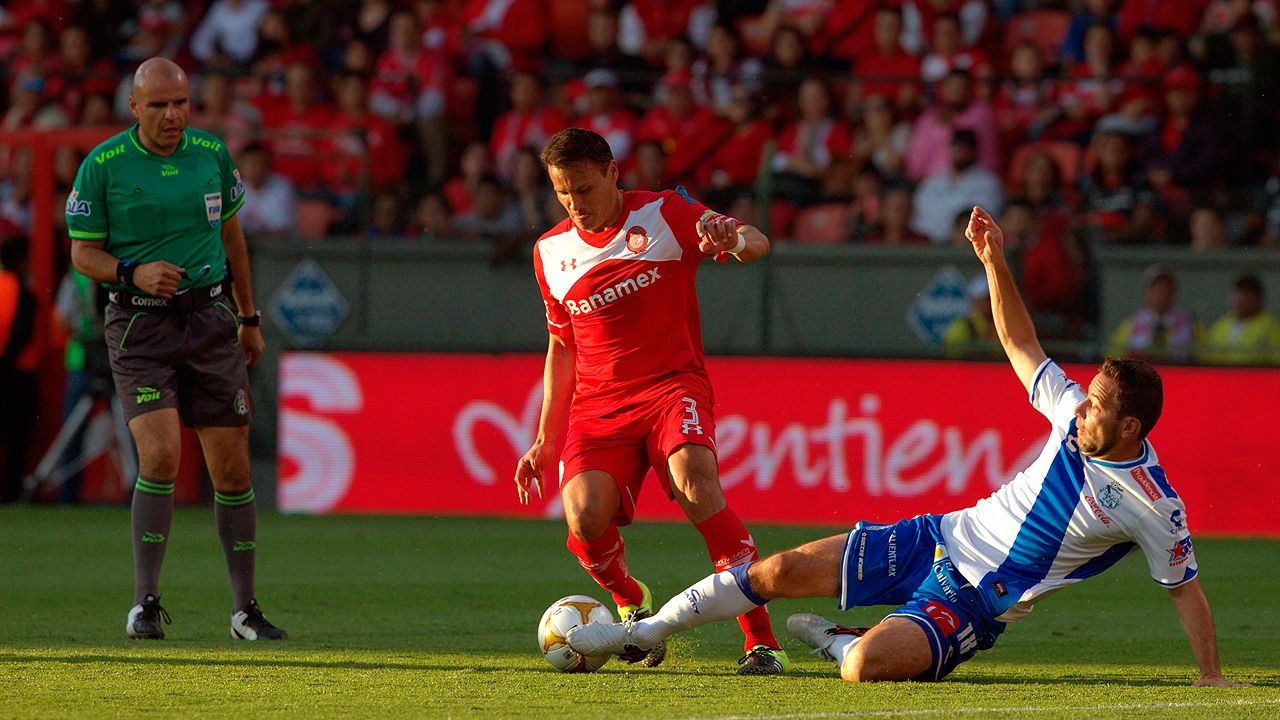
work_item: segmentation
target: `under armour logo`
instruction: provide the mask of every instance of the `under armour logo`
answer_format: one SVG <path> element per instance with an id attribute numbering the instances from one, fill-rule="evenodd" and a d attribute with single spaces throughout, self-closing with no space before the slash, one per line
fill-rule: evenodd
<path id="1" fill-rule="evenodd" d="M 566 260 L 561 260 L 561 271 L 565 272 L 571 269 L 576 270 L 576 258 L 565 261 Z"/>
<path id="2" fill-rule="evenodd" d="M 696 401 L 688 397 L 680 398 L 685 405 L 684 417 L 682 421 L 682 433 L 686 435 L 692 433 L 702 435 L 703 431 L 701 427 L 696 405 Z"/>

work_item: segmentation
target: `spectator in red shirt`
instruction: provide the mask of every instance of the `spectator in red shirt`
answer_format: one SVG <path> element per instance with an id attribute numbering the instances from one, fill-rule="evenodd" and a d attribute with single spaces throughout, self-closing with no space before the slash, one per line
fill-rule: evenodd
<path id="1" fill-rule="evenodd" d="M 924 54 L 928 47 L 928 37 L 935 26 L 936 18 L 940 15 L 953 15 L 959 20 L 962 37 L 961 44 L 966 47 L 978 47 L 985 33 L 989 11 L 986 0 L 901 0 L 904 24 L 902 42 L 904 49 L 917 54 Z"/>
<path id="2" fill-rule="evenodd" d="M 914 124 L 908 146 L 905 164 L 908 177 L 916 181 L 947 170 L 949 166 L 949 149 L 954 131 L 961 128 L 973 130 L 977 138 L 977 162 L 991 172 L 999 172 L 999 145 L 997 125 L 994 112 L 989 103 L 973 99 L 969 74 L 961 70 L 954 70 L 938 85 L 935 106 L 921 115 Z"/>
<path id="3" fill-rule="evenodd" d="M 541 67 L 550 33 L 548 14 L 542 0 L 464 0 L 460 13 L 472 50 L 483 54 L 494 67 L 500 70 L 538 71 Z"/>
<path id="4" fill-rule="evenodd" d="M 312 68 L 305 64 L 299 63 L 291 66 L 286 73 L 286 96 L 282 99 L 263 98 L 262 116 L 269 149 L 274 157 L 275 164 L 273 169 L 291 180 L 301 194 L 315 193 L 324 174 L 326 137 L 332 121 L 333 107 L 318 101 Z"/>
<path id="5" fill-rule="evenodd" d="M 879 13 L 890 6 L 882 0 L 876 2 L 836 2 L 813 37 L 811 47 L 815 54 L 831 58 L 844 65 L 855 62 L 857 58 L 872 52 L 876 44 L 875 31 Z"/>
<path id="6" fill-rule="evenodd" d="M 914 111 L 920 99 L 919 79 L 921 75 L 919 58 L 903 49 L 900 43 L 902 31 L 902 11 L 896 6 L 884 6 L 877 11 L 873 27 L 873 45 L 855 58 L 853 78 L 859 98 L 865 99 L 872 95 L 882 95 L 891 99 L 899 110 Z"/>
<path id="7" fill-rule="evenodd" d="M 426 151 L 428 183 L 435 184 L 442 182 L 447 174 L 448 135 L 445 114 L 451 71 L 450 61 L 444 48 L 430 49 L 422 47 L 422 34 L 416 15 L 406 11 L 398 11 L 391 16 L 388 48 L 378 59 L 375 77 L 370 90 L 370 106 L 374 113 L 399 127 L 415 125 Z"/>
<path id="8" fill-rule="evenodd" d="M 257 30 L 258 39 L 253 56 L 249 63 L 252 75 L 261 85 L 259 92 L 281 97 L 284 93 L 284 78 L 288 67 L 295 63 L 305 63 L 315 67 L 319 65 L 320 59 L 314 48 L 309 44 L 296 42 L 293 31 L 287 23 L 285 14 L 279 10 L 270 10 L 264 16 Z"/>
<path id="9" fill-rule="evenodd" d="M 1086 31 L 1084 43 L 1085 56 L 1084 61 L 1073 65 L 1069 72 L 1069 78 L 1062 88 L 1059 102 L 1065 118 L 1060 133 L 1075 138 L 1086 137 L 1098 118 L 1112 110 L 1125 91 L 1125 83 L 1115 74 L 1113 31 L 1106 23 L 1097 23 Z"/>
<path id="10" fill-rule="evenodd" d="M 414 120 L 417 89 L 416 67 L 422 52 L 418 23 L 415 15 L 407 11 L 398 11 L 391 16 L 388 35 L 388 46 L 377 59 L 375 72 L 370 89 L 370 104 L 375 113 L 398 126 L 407 126 Z"/>
<path id="11" fill-rule="evenodd" d="M 609 145 L 614 158 L 622 166 L 630 159 L 637 121 L 635 114 L 619 105 L 617 92 L 618 80 L 611 70 L 599 68 L 589 72 L 583 80 L 586 90 L 584 112 L 574 120 L 574 126 L 590 129 L 605 138 Z"/>
<path id="12" fill-rule="evenodd" d="M 823 183 L 842 158 L 847 158 L 850 152 L 851 134 L 847 125 L 831 117 L 829 91 L 825 82 L 817 78 L 808 78 L 800 85 L 798 97 L 800 119 L 785 128 L 779 138 L 777 149 L 772 161 L 772 168 L 780 182 L 779 190 L 793 202 L 800 204 L 812 203 L 822 196 Z"/>
<path id="13" fill-rule="evenodd" d="M 641 120 L 636 133 L 637 140 L 657 140 L 662 146 L 665 154 L 668 186 L 682 183 L 695 184 L 700 166 L 709 160 L 718 145 L 728 139 L 734 130 L 707 108 L 697 106 L 694 101 L 691 85 L 691 75 L 687 72 L 676 72 L 665 75 L 658 90 L 665 93 L 664 103 L 653 107 Z"/>
<path id="14" fill-rule="evenodd" d="M 0 27 L 0 32 L 7 33 L 12 29 L 26 29 L 32 22 L 42 22 L 47 33 L 61 33 L 72 16 L 72 5 L 66 0 L 15 0 L 6 4 L 4 22 Z"/>
<path id="15" fill-rule="evenodd" d="M 384 119 L 369 112 L 366 81 L 358 75 L 343 75 L 334 84 L 337 107 L 330 124 L 325 167 L 325 180 L 339 200 L 339 204 L 353 207 L 358 196 L 365 188 L 365 173 L 368 173 L 369 186 L 376 192 L 391 189 L 403 179 L 408 155 L 394 127 Z"/>
<path id="16" fill-rule="evenodd" d="M 834 0 L 771 0 L 761 16 L 761 30 L 766 37 L 773 37 L 782 27 L 789 27 L 797 31 L 802 36 L 805 47 L 812 53 L 817 49 L 811 45 L 811 39 L 818 35 L 827 16 L 833 10 Z"/>
<path id="17" fill-rule="evenodd" d="M 1014 47 L 1010 57 L 1010 75 L 1000 83 L 996 96 L 994 108 L 1005 146 L 1013 146 L 1027 140 L 1039 139 L 1050 126 L 1060 118 L 1061 112 L 1057 106 L 1056 84 L 1044 74 L 1041 51 L 1034 44 L 1027 42 Z"/>
<path id="18" fill-rule="evenodd" d="M 1119 101 L 1120 112 L 1132 118 L 1151 117 L 1159 114 L 1162 103 L 1161 93 L 1162 77 L 1168 69 L 1163 59 L 1158 53 L 1159 35 L 1154 31 L 1143 29 L 1135 33 L 1128 45 L 1128 59 L 1118 67 L 1116 74 L 1125 84 L 1124 94 Z"/>
<path id="19" fill-rule="evenodd" d="M 1118 11 L 1118 34 L 1123 40 L 1127 40 L 1141 28 L 1171 31 L 1181 38 L 1189 38 L 1196 32 L 1209 0 L 1180 0 L 1173 2 L 1166 0 L 1123 0 Z"/>
<path id="20" fill-rule="evenodd" d="M 929 86 L 941 80 L 952 70 L 964 70 L 979 82 L 979 87 L 985 86 L 985 82 L 992 74 L 992 66 L 985 52 L 981 49 L 967 46 L 962 31 L 959 16 L 943 13 L 936 16 L 933 21 L 930 48 L 921 61 L 921 78 Z"/>
<path id="21" fill-rule="evenodd" d="M 59 38 L 59 55 L 49 65 L 49 91 L 52 96 L 57 97 L 67 115 L 74 121 L 78 121 L 86 97 L 93 94 L 109 94 L 114 92 L 119 77 L 112 64 L 105 58 L 93 58 L 90 36 L 84 28 L 72 25 L 65 28 Z"/>
<path id="22" fill-rule="evenodd" d="M 624 52 L 645 57 L 654 63 L 665 50 L 668 41 L 675 38 L 692 36 L 698 23 L 694 17 L 705 3 L 701 0 L 632 0 L 623 7 L 621 18 L 620 44 Z"/>
<path id="23" fill-rule="evenodd" d="M 512 175 L 512 160 L 517 149 L 526 145 L 541 147 L 550 136 L 567 126 L 567 120 L 560 111 L 544 102 L 544 86 L 539 76 L 526 72 L 518 72 L 512 77 L 509 95 L 511 110 L 501 115 L 495 124 L 490 140 L 490 147 L 496 173 L 503 181 L 509 181 Z"/>
<path id="24" fill-rule="evenodd" d="M 472 211 L 475 201 L 475 195 L 482 177 L 492 173 L 492 160 L 488 145 L 482 141 L 472 141 L 466 145 L 460 156 L 459 165 L 460 173 L 451 178 L 443 187 L 443 193 L 453 213 L 464 213 Z"/>
<path id="25" fill-rule="evenodd" d="M 699 184 L 708 189 L 706 196 L 709 200 L 714 196 L 709 191 L 714 189 L 719 196 L 736 196 L 754 184 L 761 170 L 762 158 L 765 145 L 773 138 L 773 127 L 760 117 L 759 106 L 755 94 L 746 83 L 737 83 L 732 90 L 732 99 L 724 116 L 733 128 L 732 134 L 717 145 L 717 149 L 710 159 L 699 168 Z"/>
<path id="26" fill-rule="evenodd" d="M 55 57 L 52 52 L 51 24 L 41 17 L 36 17 L 22 27 L 20 42 L 8 59 L 6 66 L 6 77 L 11 79 L 20 76 L 34 76 L 45 77 L 55 62 Z"/>
<path id="27" fill-rule="evenodd" d="M 254 136 L 259 114 L 249 104 L 233 99 L 230 76 L 219 73 L 212 73 L 204 76 L 199 84 L 199 107 L 191 114 L 191 124 L 213 133 L 222 139 L 232 156 L 237 158 Z"/>

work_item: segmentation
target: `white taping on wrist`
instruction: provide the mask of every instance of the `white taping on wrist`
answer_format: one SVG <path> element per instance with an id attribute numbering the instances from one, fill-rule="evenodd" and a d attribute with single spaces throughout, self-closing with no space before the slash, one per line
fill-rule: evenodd
<path id="1" fill-rule="evenodd" d="M 731 254 L 737 255 L 745 249 L 747 243 L 744 235 L 740 234 L 737 234 L 737 242 L 735 246 L 727 251 Z"/>

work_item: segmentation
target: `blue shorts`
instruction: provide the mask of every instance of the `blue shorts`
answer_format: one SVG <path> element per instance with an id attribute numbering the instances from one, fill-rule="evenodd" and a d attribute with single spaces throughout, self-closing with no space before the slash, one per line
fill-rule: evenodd
<path id="1" fill-rule="evenodd" d="M 932 667 L 914 679 L 920 681 L 940 680 L 981 649 L 991 648 L 1004 626 L 984 604 L 978 591 L 957 572 L 950 560 L 939 529 L 940 515 L 922 515 L 890 525 L 873 525 L 860 521 L 848 535 L 842 560 L 839 606 L 842 611 L 857 606 L 900 605 L 886 617 L 905 617 L 921 627 L 929 641 L 932 653 Z"/>

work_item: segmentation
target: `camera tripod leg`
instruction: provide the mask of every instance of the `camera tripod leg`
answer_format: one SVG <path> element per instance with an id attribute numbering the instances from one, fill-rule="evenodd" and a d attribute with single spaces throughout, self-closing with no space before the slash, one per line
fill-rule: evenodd
<path id="1" fill-rule="evenodd" d="M 24 478 L 24 490 L 29 496 L 41 485 L 50 481 L 55 485 L 59 485 L 68 476 L 80 468 L 69 470 L 59 466 L 60 457 L 73 437 L 86 426 L 95 400 L 90 394 L 80 398 L 63 424 L 53 442 L 40 461 L 32 474 Z M 86 459 L 81 468 L 90 461 Z"/>

